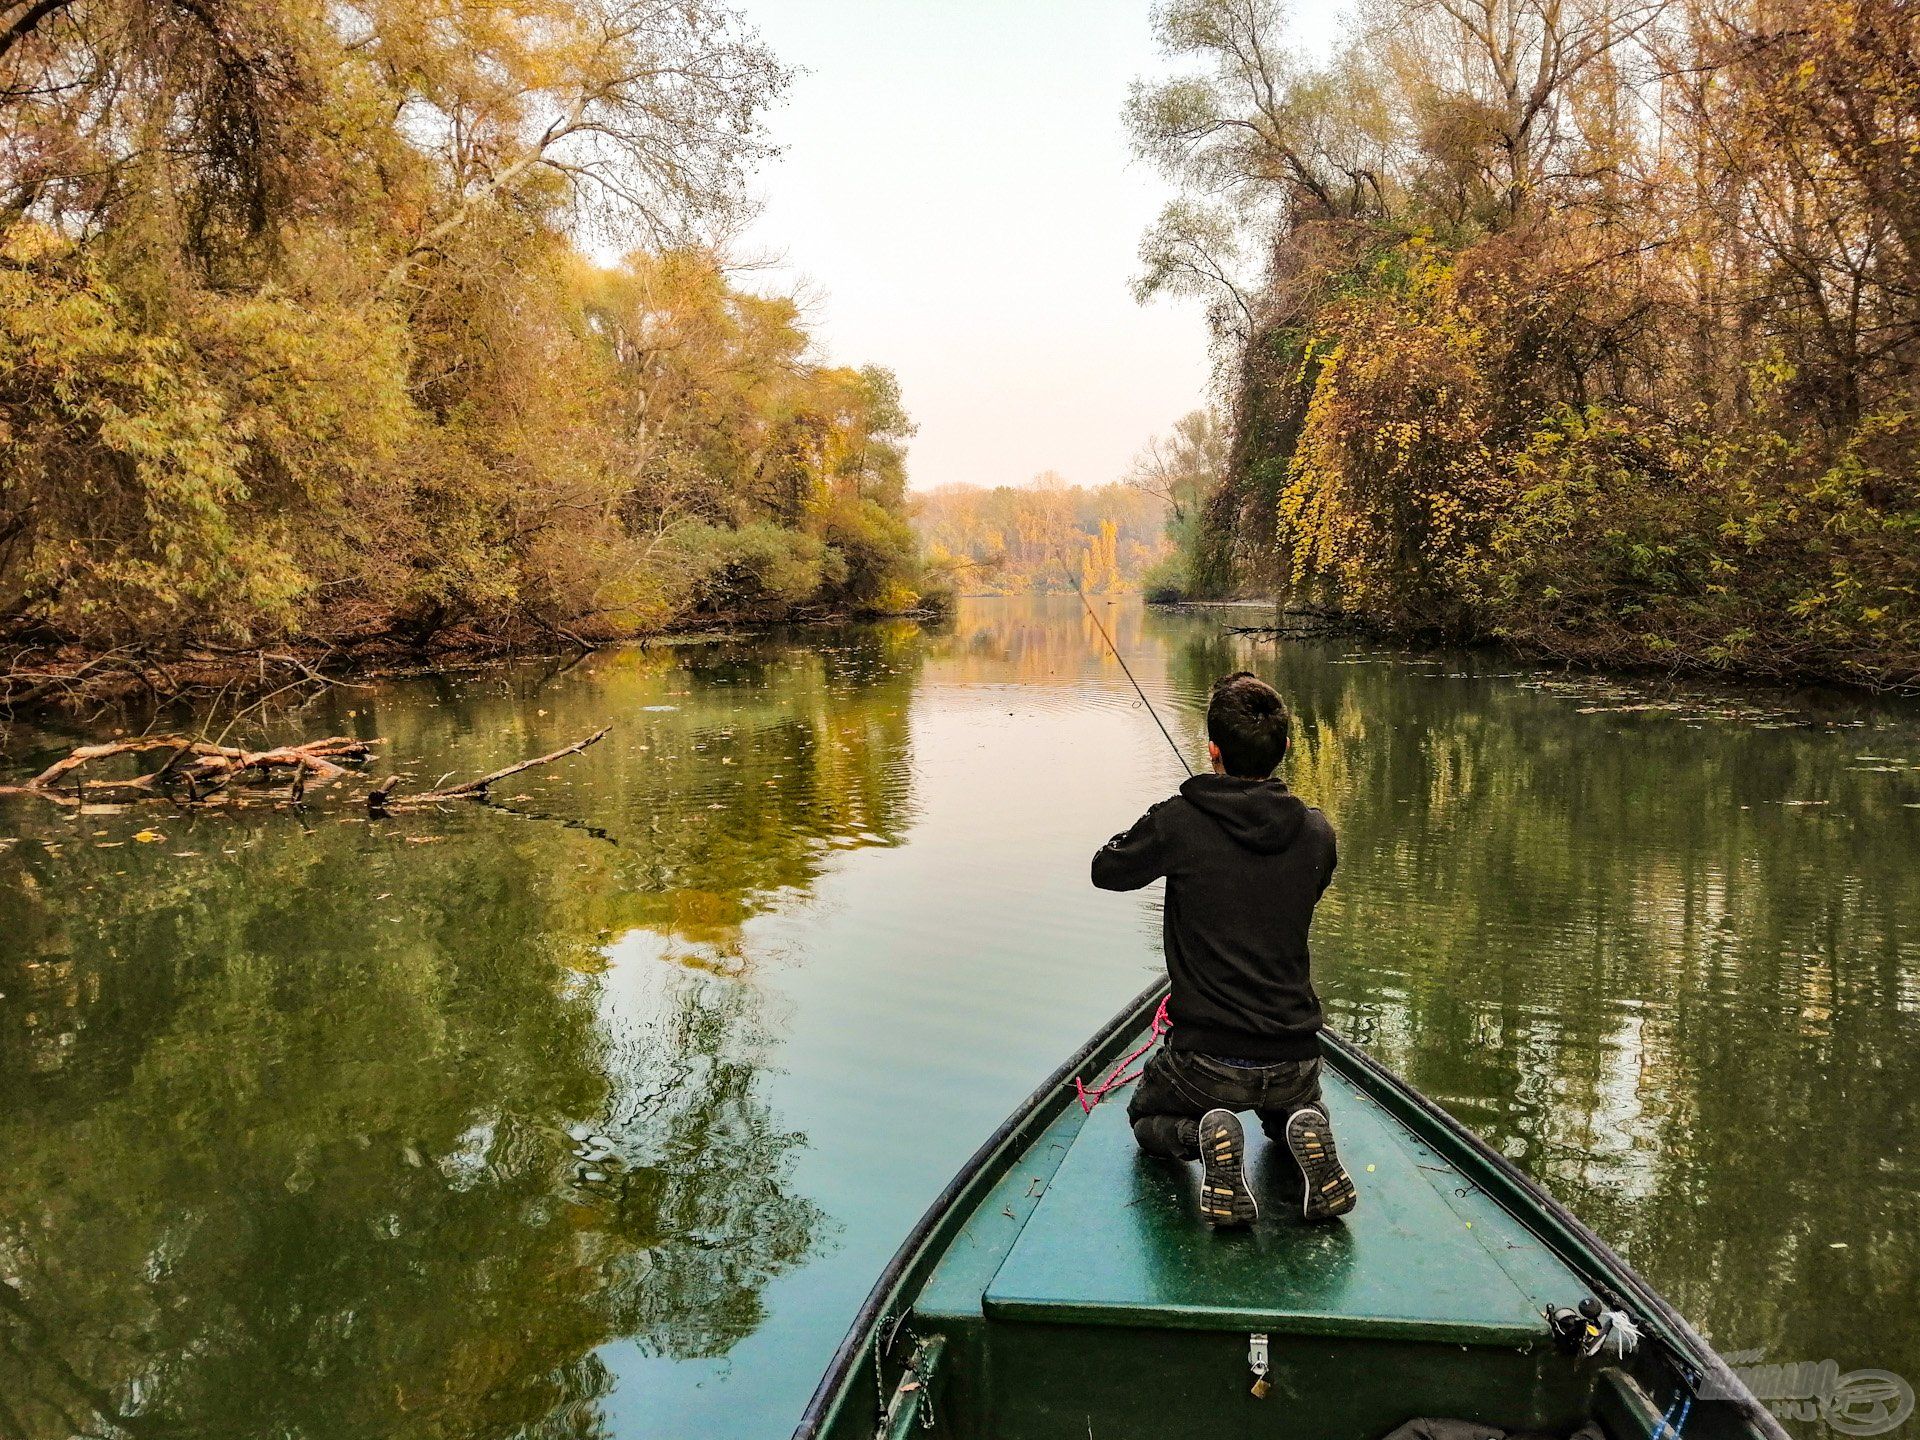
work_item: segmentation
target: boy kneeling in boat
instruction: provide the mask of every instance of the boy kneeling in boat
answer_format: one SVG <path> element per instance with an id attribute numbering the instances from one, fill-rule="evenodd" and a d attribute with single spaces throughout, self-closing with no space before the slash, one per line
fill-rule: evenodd
<path id="1" fill-rule="evenodd" d="M 1100 888 L 1125 892 L 1166 878 L 1163 942 L 1171 986 L 1168 1041 L 1153 1052 L 1128 1106 L 1137 1143 L 1149 1153 L 1203 1164 L 1201 1211 L 1209 1225 L 1244 1226 L 1258 1217 L 1257 1205 L 1246 1175 L 1245 1138 L 1236 1111 L 1253 1110 L 1269 1139 L 1285 1145 L 1304 1177 L 1303 1214 L 1309 1220 L 1332 1218 L 1353 1209 L 1357 1192 L 1336 1154 L 1320 1091 L 1321 1008 L 1310 978 L 1308 935 L 1314 909 L 1338 862 L 1334 831 L 1325 816 L 1296 797 L 1273 775 L 1289 745 L 1289 716 L 1276 690 L 1247 671 L 1217 681 L 1206 713 L 1212 773 L 1193 777 L 1094 855 L 1091 879 Z"/>

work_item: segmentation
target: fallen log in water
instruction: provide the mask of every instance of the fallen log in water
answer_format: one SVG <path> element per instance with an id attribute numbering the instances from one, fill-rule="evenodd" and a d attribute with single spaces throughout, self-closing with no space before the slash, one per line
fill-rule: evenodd
<path id="1" fill-rule="evenodd" d="M 0 794 L 32 794 L 63 805 L 80 805 L 90 798 L 109 795 L 129 800 L 151 798 L 202 805 L 235 798 L 224 793 L 235 780 L 289 778 L 289 791 L 266 798 L 299 800 L 309 787 L 330 785 L 349 773 L 346 765 L 367 760 L 376 742 L 336 736 L 254 752 L 201 739 L 176 736 L 147 736 L 78 748 L 20 786 L 0 786 Z M 115 757 L 170 751 L 158 769 L 126 778 L 90 779 L 80 774 L 84 767 Z"/>
<path id="2" fill-rule="evenodd" d="M 23 784 L 0 786 L 0 795 L 33 795 L 64 806 L 79 806 L 91 799 L 162 800 L 190 807 L 258 801 L 277 803 L 300 801 L 308 789 L 329 786 L 351 773 L 348 767 L 368 761 L 379 741 L 336 736 L 253 752 L 205 740 L 178 736 L 147 736 L 77 748 Z M 368 795 L 368 808 L 374 813 L 460 799 L 484 799 L 493 785 L 511 776 L 582 751 L 608 734 L 611 725 L 570 745 L 453 786 L 397 798 L 398 775 L 389 777 Z M 131 777 L 91 779 L 81 773 L 86 767 L 111 758 L 168 752 L 158 768 Z M 229 789 L 236 781 L 268 781 L 252 793 Z"/>

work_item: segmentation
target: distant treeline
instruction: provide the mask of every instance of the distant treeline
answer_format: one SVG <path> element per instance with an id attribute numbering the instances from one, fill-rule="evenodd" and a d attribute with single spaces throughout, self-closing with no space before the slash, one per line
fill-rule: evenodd
<path id="1" fill-rule="evenodd" d="M 1332 60 L 1308 62 L 1276 0 L 1166 0 L 1155 15 L 1161 41 L 1186 71 L 1136 88 L 1128 114 L 1137 147 L 1184 187 L 1145 240 L 1143 288 L 1203 295 L 1221 339 L 1233 404 L 1231 459 L 1184 554 L 1192 588 L 1283 587 L 1394 629 L 1509 638 L 1570 658 L 1920 684 L 1920 8 L 1899 0 L 1387 0 L 1361 8 Z"/>
<path id="2" fill-rule="evenodd" d="M 915 604 L 920 575 L 903 499 L 902 442 L 911 429 L 889 373 L 819 364 L 793 301 L 755 294 L 732 279 L 717 244 L 741 214 L 742 175 L 768 151 L 760 120 L 788 74 L 728 8 L 707 0 L 524 0 L 483 8 L 437 0 L 326 7 L 286 0 L 48 0 L 9 8 L 0 65 L 0 634 L 12 651 L 254 645 L 296 636 L 625 635 L 705 614 L 781 614 L 800 606 L 893 612 Z M 595 264 L 572 238 L 584 234 L 638 246 L 618 265 Z"/>
<path id="3" fill-rule="evenodd" d="M 1153 567 L 1172 554 L 1167 535 L 1167 502 L 1138 484 L 1116 482 L 1092 488 L 1070 485 L 1049 471 L 1026 485 L 986 488 L 964 485 L 945 486 L 915 497 L 914 524 L 923 542 L 928 571 L 949 576 L 952 588 L 968 594 L 1007 594 L 1069 590 L 1075 583 L 1088 593 L 1120 593 L 1139 589 Z"/>

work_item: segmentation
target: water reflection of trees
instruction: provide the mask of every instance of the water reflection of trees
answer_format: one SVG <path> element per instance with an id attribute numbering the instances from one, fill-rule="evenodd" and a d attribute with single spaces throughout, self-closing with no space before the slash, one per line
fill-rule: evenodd
<path id="1" fill-rule="evenodd" d="M 499 683 L 442 697 L 435 713 L 407 703 L 363 708 L 356 720 L 364 733 L 390 734 L 401 751 L 429 751 L 442 734 L 492 736 L 503 709 L 514 746 L 535 753 L 551 739 L 615 719 L 617 733 L 518 803 L 582 817 L 613 842 L 625 905 L 614 930 L 640 925 L 685 937 L 696 949 L 736 959 L 739 928 L 780 895 L 810 888 L 836 849 L 895 843 L 911 821 L 909 705 L 922 654 L 919 628 L 904 622 L 809 633 L 803 646 L 781 637 L 733 639 L 690 646 L 612 651 L 569 673 L 557 688 L 525 675 L 508 686 L 513 704 L 504 706 Z"/>
<path id="2" fill-rule="evenodd" d="M 927 642 L 928 655 L 939 662 L 945 683 L 1019 685 L 1033 701 L 1054 698 L 1049 692 L 1066 683 L 1097 681 L 1104 686 L 1127 685 L 1114 649 L 1129 657 L 1141 657 L 1157 646 L 1146 635 L 1147 614 L 1137 601 L 1117 601 L 1101 596 L 1089 597 L 1090 610 L 1077 595 L 1071 594 L 999 597 L 989 604 L 962 604 L 948 630 Z M 1150 668 L 1138 677 L 1152 689 L 1158 682 Z M 1100 632 L 1103 625 L 1115 642 L 1110 646 Z"/>
<path id="3" fill-rule="evenodd" d="M 1846 734 L 1715 721 L 1706 727 L 1538 694 L 1508 679 L 1474 679 L 1460 672 L 1499 664 L 1490 656 L 1411 666 L 1326 647 L 1194 637 L 1169 624 L 1172 684 L 1196 703 L 1213 675 L 1248 664 L 1280 687 L 1299 715 L 1289 780 L 1333 815 L 1341 831 L 1342 870 L 1315 931 L 1319 974 L 1334 1020 L 1546 1182 L 1730 1345 L 1795 1345 L 1851 1363 L 1920 1366 L 1899 1282 L 1920 1263 L 1915 1107 L 1920 898 L 1910 870 L 1920 819 L 1885 775 L 1847 769 L 1858 745 Z M 1827 1286 L 1854 1298 L 1850 1308 L 1818 1299 Z"/>
<path id="4" fill-rule="evenodd" d="M 787 1179 L 800 1136 L 781 1126 L 762 1093 L 770 1020 L 751 978 L 662 963 L 607 969 L 610 941 L 642 930 L 737 950 L 739 926 L 773 895 L 810 886 L 836 844 L 892 843 L 906 821 L 906 650 L 878 637 L 834 655 L 792 656 L 766 645 L 608 656 L 600 674 L 531 693 L 496 682 L 381 694 L 343 726 L 392 735 L 394 754 L 444 754 L 446 768 L 469 768 L 614 708 L 672 702 L 628 746 L 545 785 L 526 802 L 593 828 L 521 822 L 475 809 L 370 827 L 344 811 L 316 813 L 305 830 L 284 817 L 169 825 L 165 845 L 94 848 L 88 831 L 34 813 L 0 861 L 0 1181 L 0 1436 L 99 1434 L 596 1436 L 608 1378 L 594 1352 L 616 1336 L 669 1356 L 718 1356 L 758 1325 L 763 1286 L 819 1246 L 829 1227 Z"/>

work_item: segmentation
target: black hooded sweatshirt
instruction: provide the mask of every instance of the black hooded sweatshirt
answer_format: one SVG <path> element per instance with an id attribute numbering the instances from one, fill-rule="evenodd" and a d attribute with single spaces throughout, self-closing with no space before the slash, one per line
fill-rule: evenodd
<path id="1" fill-rule="evenodd" d="M 1266 1063 L 1317 1056 L 1322 1010 L 1310 980 L 1309 929 L 1315 907 L 1337 864 L 1335 833 L 1325 816 L 1290 793 L 1282 782 L 1207 774 L 1187 779 L 1178 795 L 1151 808 L 1132 828 L 1097 851 L 1092 863 L 1092 883 L 1105 890 L 1135 890 L 1165 876 L 1164 948 L 1171 985 L 1169 1044 L 1178 1049 Z"/>

